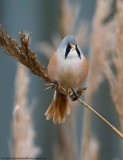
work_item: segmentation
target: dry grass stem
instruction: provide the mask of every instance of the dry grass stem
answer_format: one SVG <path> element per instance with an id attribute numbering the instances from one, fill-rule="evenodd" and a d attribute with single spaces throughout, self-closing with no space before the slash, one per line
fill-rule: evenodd
<path id="1" fill-rule="evenodd" d="M 87 151 L 88 153 L 88 149 L 90 138 L 90 133 L 91 135 L 90 130 L 91 130 L 90 127 L 90 123 L 91 123 L 90 119 L 90 115 L 91 113 L 89 112 L 91 111 L 86 108 L 84 108 L 84 116 L 82 120 L 83 123 L 82 132 L 83 135 L 81 141 L 81 149 L 80 156 L 80 160 L 85 160 L 86 156 Z M 88 102 L 90 105 L 89 101 Z"/>
<path id="2" fill-rule="evenodd" d="M 117 28 L 117 58 L 114 54 L 115 59 L 115 63 L 114 63 L 116 70 L 117 73 L 116 74 L 117 83 L 118 84 L 114 85 L 114 89 L 112 86 L 112 90 L 111 92 L 113 100 L 115 104 L 116 108 L 119 118 L 122 131 L 123 131 L 123 101 L 122 97 L 123 93 L 123 71 L 122 73 L 123 67 L 123 1 L 117 0 L 116 6 L 117 8 L 116 16 Z M 115 95 L 114 97 L 114 91 L 118 92 L 117 93 L 116 97 Z"/>
<path id="3" fill-rule="evenodd" d="M 119 0 L 117 0 L 116 3 L 116 11 L 115 15 L 116 29 L 114 33 L 114 34 L 116 38 L 116 47 L 113 52 L 110 58 L 111 59 L 106 59 L 104 67 L 103 74 L 105 75 L 109 82 L 111 95 L 113 101 L 115 106 L 116 112 L 117 112 L 120 124 L 121 130 L 123 133 L 123 97 L 122 99 L 123 93 L 123 71 L 122 73 L 123 67 L 123 1 Z M 115 69 L 115 73 L 112 69 L 112 65 Z M 123 149 L 123 141 L 122 143 L 122 151 Z"/>
<path id="4" fill-rule="evenodd" d="M 60 159 L 58 160 L 62 160 L 66 159 L 69 160 L 73 159 L 77 159 L 77 149 L 76 136 L 76 132 L 75 117 L 76 107 L 75 109 L 76 102 L 69 101 L 69 105 L 71 108 L 71 112 L 70 116 L 67 116 L 65 123 L 58 126 L 58 143 L 54 149 L 54 159 L 56 160 Z M 72 144 L 71 142 L 72 139 Z M 57 149 L 57 153 L 56 151 Z"/>
<path id="5" fill-rule="evenodd" d="M 7 54 L 13 57 L 21 63 L 28 67 L 31 71 L 33 73 L 39 76 L 44 79 L 47 83 L 51 84 L 51 87 L 54 84 L 48 74 L 44 67 L 42 66 L 36 58 L 35 54 L 29 49 L 29 37 L 27 38 L 23 31 L 19 34 L 20 42 L 21 42 L 21 46 L 18 45 L 16 41 L 9 37 L 7 33 L 1 27 L 0 40 L 0 44 L 4 49 Z M 113 130 L 123 139 L 123 135 L 114 127 L 100 115 L 93 109 L 84 102 L 79 98 L 78 97 L 78 101 L 90 110 L 100 118 Z M 54 85 L 54 89 L 63 94 L 70 96 L 71 94 L 71 92 L 70 92 L 61 86 L 59 85 L 55 86 Z"/>
<path id="6" fill-rule="evenodd" d="M 20 34 L 19 32 L 19 37 L 21 45 L 18 45 L 15 39 L 10 38 L 7 34 L 6 31 L 2 29 L 2 26 L 0 26 L 0 45 L 4 48 L 4 52 L 10 56 L 12 56 L 14 58 L 22 64 L 26 66 L 28 68 L 29 68 L 32 73 L 38 76 L 43 78 L 44 80 L 48 82 L 52 82 L 52 81 L 49 76 L 44 67 L 40 65 L 39 61 L 36 58 L 36 57 L 35 53 L 30 50 L 29 45 L 29 40 L 32 33 L 27 37 L 29 38 L 26 38 L 26 36 L 23 31 Z"/>
<path id="7" fill-rule="evenodd" d="M 115 132 L 116 133 L 123 139 L 123 134 L 121 133 L 119 132 L 121 131 L 119 131 L 111 124 L 105 119 L 97 112 L 92 108 L 84 102 L 79 98 L 78 97 L 78 101 L 90 110 L 101 119 Z"/>
<path id="8" fill-rule="evenodd" d="M 92 137 L 89 142 L 88 149 L 87 151 L 89 152 L 86 153 L 85 160 L 90 160 L 90 158 L 91 156 L 91 160 L 99 160 L 99 151 L 100 147 L 99 142 L 97 139 L 98 138 Z"/>
<path id="9" fill-rule="evenodd" d="M 16 92 L 15 101 L 15 105 L 13 113 L 12 128 L 12 133 L 11 148 L 10 148 L 12 153 L 11 153 L 13 157 L 37 157 L 39 154 L 41 150 L 34 144 L 35 134 L 35 133 L 32 122 L 32 107 L 27 107 L 27 96 L 26 96 L 28 88 L 29 80 L 29 78 L 27 74 L 26 68 L 20 64 L 19 63 L 18 67 L 16 79 Z"/>
<path id="10" fill-rule="evenodd" d="M 117 112 L 121 128 L 122 133 L 123 131 L 123 101 L 122 97 L 123 93 L 123 71 L 122 73 L 123 67 L 123 1 L 117 0 L 116 3 L 116 11 L 114 20 L 115 22 L 115 29 L 113 33 L 112 32 L 112 36 L 114 36 L 115 42 L 114 46 L 116 46 L 111 54 L 112 55 L 108 55 L 103 64 L 103 70 L 102 70 L 104 75 L 105 75 L 109 82 L 111 92 L 111 96 L 115 106 L 115 108 Z M 115 73 L 114 70 L 112 68 L 112 65 L 115 69 Z"/>
<path id="11" fill-rule="evenodd" d="M 115 19 L 113 19 L 106 23 L 103 22 L 108 15 L 109 14 L 112 0 L 107 1 L 101 0 L 99 1 L 97 0 L 96 12 L 95 13 L 93 23 L 93 29 L 91 41 L 91 45 L 90 60 L 90 69 L 88 81 L 89 92 L 87 92 L 87 97 L 92 97 L 93 94 L 97 91 L 98 87 L 103 80 L 103 68 L 105 61 L 114 51 L 116 47 L 116 41 L 115 34 L 116 24 L 114 20 Z M 105 13 L 104 11 L 105 9 Z"/>
<path id="12" fill-rule="evenodd" d="M 90 66 L 89 70 L 89 74 L 87 83 L 88 89 L 85 96 L 86 102 L 90 105 L 91 105 L 93 94 L 97 91 L 100 84 L 103 80 L 104 79 L 103 72 L 103 71 L 107 69 L 104 67 L 106 63 L 106 59 L 110 56 L 111 56 L 116 47 L 116 41 L 115 34 L 116 24 L 113 17 L 109 22 L 104 22 L 106 18 L 109 14 L 111 9 L 112 0 L 104 1 L 106 0 L 97 0 L 96 3 L 96 10 L 94 15 L 91 41 L 90 53 L 90 57 L 89 66 Z M 87 152 L 90 139 L 90 113 L 91 115 L 90 111 L 85 108 L 84 119 L 83 133 L 82 142 L 82 154 L 81 159 L 84 160 L 85 160 L 86 152 Z"/>
<path id="13" fill-rule="evenodd" d="M 80 7 L 79 3 L 72 2 L 69 0 L 60 0 L 60 11 L 59 16 L 60 14 L 59 19 L 59 24 L 61 36 L 62 38 L 71 33 L 72 33 L 75 27 L 76 21 L 77 20 L 80 9 Z M 72 19 L 71 17 L 72 14 Z M 68 24 L 69 22 L 69 26 Z"/>

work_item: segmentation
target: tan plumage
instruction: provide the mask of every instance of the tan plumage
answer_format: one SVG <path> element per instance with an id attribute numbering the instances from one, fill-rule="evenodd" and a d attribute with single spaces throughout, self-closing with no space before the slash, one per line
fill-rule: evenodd
<path id="1" fill-rule="evenodd" d="M 58 120 L 59 123 L 63 123 L 65 120 L 65 114 L 69 114 L 70 112 L 70 110 L 68 104 L 68 100 L 67 96 L 57 92 L 56 94 L 56 98 L 55 100 L 53 99 L 48 109 L 45 114 L 46 116 L 47 114 L 47 120 L 48 120 L 53 117 L 53 121 L 55 124 Z"/>
<path id="2" fill-rule="evenodd" d="M 52 56 L 49 62 L 48 68 L 48 72 L 52 80 L 56 80 L 60 85 L 67 89 L 79 87 L 84 81 L 86 78 L 88 74 L 88 63 L 82 53 L 81 52 L 81 57 L 78 57 L 78 55 L 75 49 L 76 48 L 72 49 L 71 49 L 67 58 L 64 57 L 64 53 L 63 55 L 61 49 L 60 52 L 59 54 L 59 50 Z M 55 124 L 58 120 L 59 123 L 61 123 L 65 121 L 65 114 L 69 114 L 70 112 L 70 108 L 68 102 L 68 98 L 67 96 L 57 92 L 58 91 L 55 91 L 54 98 L 51 103 L 48 109 L 45 114 L 47 116 L 47 120 L 48 120 L 53 117 L 53 121 Z M 60 47 L 58 48 L 62 49 Z M 65 46 L 66 48 L 66 45 Z M 72 46 L 73 48 L 73 45 Z"/>

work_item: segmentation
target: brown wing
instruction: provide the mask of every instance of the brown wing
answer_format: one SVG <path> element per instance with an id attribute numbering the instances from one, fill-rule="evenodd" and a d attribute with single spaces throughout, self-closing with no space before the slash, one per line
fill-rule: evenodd
<path id="1" fill-rule="evenodd" d="M 52 79 L 53 81 L 56 77 L 57 65 L 57 57 L 56 53 L 54 53 L 49 62 L 48 67 L 48 72 L 50 76 Z"/>
<path id="2" fill-rule="evenodd" d="M 84 67 L 84 73 L 85 79 L 87 77 L 89 69 L 88 62 L 85 57 L 84 59 L 83 65 Z"/>
<path id="3" fill-rule="evenodd" d="M 81 71 L 79 75 L 79 78 L 81 82 L 80 83 L 82 84 L 84 82 L 88 75 L 89 65 L 88 67 L 88 62 L 84 56 L 84 59 L 81 65 L 81 69 L 80 67 Z"/>

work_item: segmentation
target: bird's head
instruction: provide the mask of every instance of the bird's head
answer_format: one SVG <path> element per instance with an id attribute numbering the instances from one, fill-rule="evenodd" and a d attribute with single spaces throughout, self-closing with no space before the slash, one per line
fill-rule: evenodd
<path id="1" fill-rule="evenodd" d="M 69 35 L 65 37 L 62 41 L 59 47 L 58 48 L 57 53 L 58 51 L 58 53 L 63 55 L 65 59 L 69 57 L 77 57 L 81 59 L 81 55 L 82 53 L 80 49 L 77 44 L 76 38 L 72 35 Z"/>

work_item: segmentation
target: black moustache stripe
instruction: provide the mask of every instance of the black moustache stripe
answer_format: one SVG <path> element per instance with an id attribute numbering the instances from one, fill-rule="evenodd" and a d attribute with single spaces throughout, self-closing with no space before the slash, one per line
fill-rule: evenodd
<path id="1" fill-rule="evenodd" d="M 69 44 L 66 49 L 65 55 L 65 59 L 66 59 L 71 49 L 71 46 Z M 76 51 L 80 59 L 81 59 L 81 55 L 79 50 L 76 44 Z"/>
<path id="2" fill-rule="evenodd" d="M 76 50 L 79 57 L 81 60 L 81 55 L 79 50 L 76 44 Z"/>
<path id="3" fill-rule="evenodd" d="M 66 59 L 71 49 L 71 46 L 69 46 L 71 45 L 67 46 L 65 54 L 65 59 Z"/>

